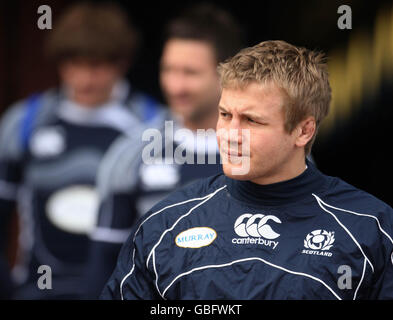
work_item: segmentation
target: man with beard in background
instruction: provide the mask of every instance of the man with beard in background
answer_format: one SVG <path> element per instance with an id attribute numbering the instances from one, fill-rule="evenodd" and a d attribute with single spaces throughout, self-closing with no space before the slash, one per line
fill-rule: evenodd
<path id="1" fill-rule="evenodd" d="M 150 143 L 157 152 L 153 155 L 145 153 L 147 146 L 142 140 L 139 147 L 125 137 L 117 139 L 105 157 L 100 172 L 98 184 L 100 188 L 101 203 L 98 223 L 91 236 L 92 242 L 90 257 L 91 261 L 89 270 L 91 298 L 97 298 L 101 292 L 104 285 L 114 269 L 119 251 L 134 224 L 145 212 L 175 189 L 197 179 L 213 175 L 221 171 L 220 159 L 214 130 L 217 119 L 217 107 L 221 91 L 218 74 L 216 69 L 218 64 L 237 52 L 242 47 L 242 31 L 229 13 L 216 6 L 209 4 L 200 4 L 188 8 L 180 15 L 167 24 L 164 34 L 164 41 L 160 65 L 160 84 L 169 108 L 168 115 L 161 132 L 149 130 L 153 134 L 146 136 L 157 140 Z M 197 129 L 204 130 L 205 135 L 197 135 Z"/>

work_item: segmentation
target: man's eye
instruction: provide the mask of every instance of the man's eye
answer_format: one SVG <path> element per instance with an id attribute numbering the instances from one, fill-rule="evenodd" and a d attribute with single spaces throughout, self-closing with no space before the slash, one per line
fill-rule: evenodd
<path id="1" fill-rule="evenodd" d="M 190 76 L 200 75 L 199 74 L 200 72 L 198 70 L 192 69 L 184 69 L 183 71 L 185 75 Z"/>
<path id="2" fill-rule="evenodd" d="M 248 121 L 252 123 L 257 123 L 257 122 L 250 118 L 247 118 L 247 122 Z"/>
<path id="3" fill-rule="evenodd" d="M 224 118 L 229 116 L 229 114 L 225 112 L 220 112 L 221 117 L 225 117 Z"/>
<path id="4" fill-rule="evenodd" d="M 170 67 L 166 65 L 160 65 L 160 72 L 162 73 L 166 72 L 166 73 L 172 70 L 173 68 Z"/>

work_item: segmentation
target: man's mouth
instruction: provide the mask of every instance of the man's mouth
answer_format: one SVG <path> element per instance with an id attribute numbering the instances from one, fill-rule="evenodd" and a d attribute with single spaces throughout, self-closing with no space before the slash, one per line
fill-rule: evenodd
<path id="1" fill-rule="evenodd" d="M 225 147 L 223 148 L 220 149 L 220 150 L 222 154 L 225 154 L 229 156 L 234 156 L 241 157 L 242 155 L 242 151 L 240 147 L 237 149 L 228 149 Z"/>
<path id="2" fill-rule="evenodd" d="M 231 163 L 232 162 L 236 163 L 241 162 L 244 157 L 241 151 L 231 150 L 221 150 L 221 153 L 223 157 L 228 159 Z"/>
<path id="3" fill-rule="evenodd" d="M 192 99 L 187 95 L 183 95 L 181 96 L 170 96 L 168 99 L 169 102 L 171 106 L 175 106 L 179 108 L 188 108 L 192 101 Z"/>
<path id="4" fill-rule="evenodd" d="M 226 152 L 228 156 L 235 157 L 241 157 L 242 155 L 242 153 L 238 151 L 234 151 L 230 150 Z"/>

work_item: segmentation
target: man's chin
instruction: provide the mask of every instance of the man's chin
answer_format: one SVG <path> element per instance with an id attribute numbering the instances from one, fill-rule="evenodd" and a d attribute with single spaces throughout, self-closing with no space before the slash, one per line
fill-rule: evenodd
<path id="1" fill-rule="evenodd" d="M 172 103 L 170 105 L 173 111 L 179 115 L 185 118 L 187 118 L 191 116 L 193 112 L 193 106 L 189 104 L 179 103 Z"/>
<path id="2" fill-rule="evenodd" d="M 238 180 L 250 180 L 251 176 L 249 170 L 244 170 L 247 169 L 242 166 L 243 165 L 224 164 L 223 165 L 223 171 L 226 176 L 233 179 Z"/>
<path id="3" fill-rule="evenodd" d="M 73 98 L 74 101 L 79 104 L 86 107 L 93 108 L 101 105 L 109 101 L 109 96 L 92 96 L 84 95 L 80 95 Z"/>

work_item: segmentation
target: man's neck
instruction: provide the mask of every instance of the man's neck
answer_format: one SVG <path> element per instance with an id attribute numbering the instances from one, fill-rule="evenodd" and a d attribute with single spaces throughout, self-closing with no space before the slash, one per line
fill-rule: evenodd
<path id="1" fill-rule="evenodd" d="M 276 183 L 293 179 L 302 174 L 306 170 L 307 166 L 305 161 L 304 152 L 302 157 L 302 155 L 296 156 L 294 160 L 287 164 L 286 164 L 284 168 L 278 172 L 272 174 L 267 176 L 256 178 L 258 179 L 252 179 L 251 182 L 262 185 L 266 185 Z"/>

